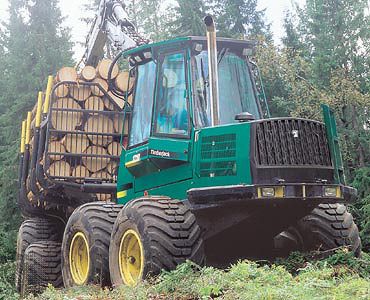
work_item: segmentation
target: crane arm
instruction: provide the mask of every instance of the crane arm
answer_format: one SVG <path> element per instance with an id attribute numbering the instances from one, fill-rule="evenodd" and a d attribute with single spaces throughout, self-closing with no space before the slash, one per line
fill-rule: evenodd
<path id="1" fill-rule="evenodd" d="M 92 25 L 86 41 L 86 51 L 84 55 L 84 59 L 85 65 L 91 65 L 96 66 L 98 62 L 104 55 L 104 48 L 106 44 L 114 56 L 119 52 L 139 46 L 148 43 L 149 41 L 140 36 L 132 22 L 130 21 L 123 2 L 119 0 L 101 0 L 97 14 Z"/>

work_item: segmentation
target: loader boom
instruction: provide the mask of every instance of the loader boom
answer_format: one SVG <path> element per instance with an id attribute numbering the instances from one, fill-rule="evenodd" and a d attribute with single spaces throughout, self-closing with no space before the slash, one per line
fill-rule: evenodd
<path id="1" fill-rule="evenodd" d="M 107 47 L 108 52 L 114 57 L 118 52 L 130 49 L 148 43 L 148 41 L 139 35 L 133 23 L 130 21 L 123 2 L 119 0 L 101 0 L 97 14 L 95 17 L 86 41 L 86 51 L 83 60 L 86 65 L 91 65 L 96 66 L 99 60 L 103 58 L 104 54 L 104 47 Z"/>

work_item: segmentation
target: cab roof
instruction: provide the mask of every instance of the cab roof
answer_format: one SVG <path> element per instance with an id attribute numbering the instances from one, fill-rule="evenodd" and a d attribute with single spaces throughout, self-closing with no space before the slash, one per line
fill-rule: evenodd
<path id="1" fill-rule="evenodd" d="M 187 37 L 181 37 L 169 40 L 152 43 L 143 45 L 133 49 L 128 50 L 123 54 L 125 57 L 138 55 L 145 52 L 156 52 L 160 49 L 172 49 L 170 48 L 184 49 L 184 46 L 197 43 L 203 45 L 203 49 L 207 49 L 207 38 L 204 36 L 189 36 Z M 237 50 L 241 51 L 246 48 L 250 49 L 254 48 L 256 43 L 254 41 L 246 40 L 240 40 L 228 38 L 217 38 L 217 46 L 220 48 L 228 48 L 232 50 Z"/>

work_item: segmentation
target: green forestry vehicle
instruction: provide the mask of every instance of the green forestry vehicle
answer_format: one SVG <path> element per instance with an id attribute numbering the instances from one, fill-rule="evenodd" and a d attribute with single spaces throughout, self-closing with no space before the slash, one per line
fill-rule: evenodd
<path id="1" fill-rule="evenodd" d="M 254 76 L 255 67 L 250 58 L 253 46 L 252 42 L 220 38 L 216 40 L 213 19 L 207 18 L 207 37 L 188 37 L 152 44 L 147 44 L 122 52 L 121 59 L 126 58 L 130 66 L 129 80 L 134 80 L 132 89 L 133 105 L 127 103 L 123 111 L 92 110 L 82 106 L 54 105 L 58 100 L 54 97 L 49 83 L 45 99 L 43 119 L 39 109 L 34 130 L 33 147 L 30 139 L 31 121 L 24 122 L 20 175 L 20 206 L 26 219 L 19 230 L 17 249 L 17 287 L 49 283 L 66 287 L 96 283 L 105 286 L 134 285 L 148 276 L 157 274 L 163 269 L 170 270 L 188 259 L 200 265 L 208 264 L 220 266 L 245 257 L 269 257 L 294 250 L 329 250 L 347 245 L 356 255 L 360 254 L 361 244 L 357 227 L 345 205 L 355 200 L 356 190 L 345 185 L 334 117 L 329 107 L 323 106 L 324 122 L 297 118 L 265 118 Z M 50 150 L 48 145 L 65 134 L 82 135 L 87 133 L 89 145 L 100 138 L 114 140 L 120 143 L 122 151 L 120 156 L 80 151 Z M 121 118 L 125 128 L 118 133 L 57 127 L 54 116 L 59 112 L 62 119 L 69 114 L 80 114 L 85 121 L 85 115 L 103 115 L 104 119 Z M 106 158 L 119 163 L 118 174 L 110 178 L 72 175 L 69 171 L 58 174 L 47 169 L 58 154 L 60 159 L 71 166 L 82 160 L 98 165 Z M 115 194 L 111 201 L 96 201 L 96 194 Z M 72 87 L 77 83 L 64 81 L 53 88 L 62 85 Z M 101 87 L 93 83 L 79 83 L 83 85 Z M 109 96 L 102 89 L 102 94 L 110 100 Z M 27 197 L 31 190 L 33 197 Z"/>

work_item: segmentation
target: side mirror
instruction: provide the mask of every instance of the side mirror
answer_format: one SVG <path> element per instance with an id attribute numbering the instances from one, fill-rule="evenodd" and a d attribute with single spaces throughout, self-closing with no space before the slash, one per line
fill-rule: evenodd
<path id="1" fill-rule="evenodd" d="M 238 113 L 235 117 L 235 120 L 241 122 L 241 123 L 246 122 L 247 122 L 255 120 L 255 117 L 251 114 L 248 112 L 243 112 L 239 114 Z"/>

